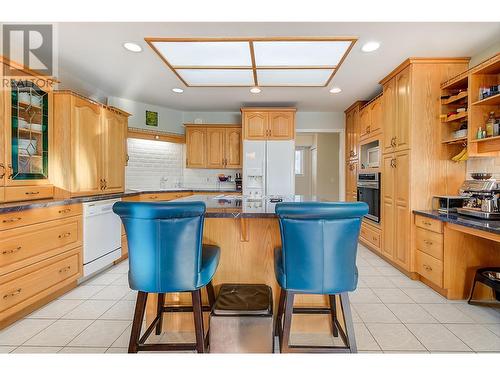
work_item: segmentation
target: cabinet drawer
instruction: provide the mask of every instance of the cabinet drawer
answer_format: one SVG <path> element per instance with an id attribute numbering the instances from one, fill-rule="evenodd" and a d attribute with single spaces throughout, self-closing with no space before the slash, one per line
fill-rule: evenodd
<path id="1" fill-rule="evenodd" d="M 81 218 L 77 217 L 63 219 L 3 231 L 0 241 L 0 274 L 4 274 L 38 261 L 42 260 L 61 253 L 82 244 L 82 227 Z"/>
<path id="2" fill-rule="evenodd" d="M 380 249 L 380 233 L 374 229 L 371 228 L 367 225 L 363 223 L 362 224 L 360 232 L 360 237 L 363 239 L 367 242 L 373 245 L 377 250 Z"/>
<path id="3" fill-rule="evenodd" d="M 34 267 L 30 267 L 30 271 L 18 277 L 12 278 L 8 281 L 4 282 L 0 278 L 0 321 L 7 310 L 12 310 L 18 311 L 41 298 L 46 296 L 67 284 L 65 281 L 70 280 L 75 280 L 80 274 L 81 247 L 79 251 L 75 250 L 67 253 L 63 256 L 59 256 L 37 264 L 38 268 Z M 7 313 L 13 313 L 13 311 Z"/>
<path id="4" fill-rule="evenodd" d="M 74 216 L 82 214 L 82 208 L 81 204 L 74 204 L 72 205 L 51 206 L 49 207 L 32 209 L 4 214 L 0 214 L 0 230 L 4 230 L 37 223 Z"/>
<path id="5" fill-rule="evenodd" d="M 52 198 L 54 194 L 53 193 L 53 186 L 24 186 L 20 187 L 5 187 L 5 201 L 10 202 L 30 200 L 43 199 Z"/>
<path id="6" fill-rule="evenodd" d="M 417 228 L 416 233 L 416 249 L 428 254 L 439 260 L 443 260 L 443 235 L 439 233 L 433 232 L 419 228 Z"/>
<path id="7" fill-rule="evenodd" d="M 417 215 L 416 214 L 415 218 L 415 222 L 416 226 L 424 229 L 438 233 L 443 233 L 443 229 L 441 221 Z"/>
<path id="8" fill-rule="evenodd" d="M 443 262 L 421 251 L 417 250 L 416 253 L 416 268 L 418 273 L 422 276 L 436 285 L 442 288 L 443 284 Z"/>
<path id="9" fill-rule="evenodd" d="M 163 193 L 152 193 L 142 194 L 140 200 L 143 201 L 167 201 L 184 197 L 192 195 L 192 193 L 190 192 L 167 192 Z"/>

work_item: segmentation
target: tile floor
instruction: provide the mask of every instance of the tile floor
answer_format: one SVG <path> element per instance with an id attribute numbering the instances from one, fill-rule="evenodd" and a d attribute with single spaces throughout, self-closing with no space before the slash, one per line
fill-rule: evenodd
<path id="1" fill-rule="evenodd" d="M 471 306 L 462 301 L 448 301 L 420 282 L 411 280 L 387 263 L 360 245 L 358 256 L 359 284 L 357 290 L 350 295 L 357 343 L 359 352 L 500 352 L 500 310 L 486 307 Z M 128 262 L 122 262 L 90 280 L 0 332 L 0 353 L 126 353 L 135 301 L 135 292 L 129 289 L 127 277 Z M 153 341 L 194 341 L 194 335 L 181 333 L 150 337 Z M 329 335 L 309 335 L 297 334 L 291 338 L 295 341 L 321 343 L 332 339 Z"/>

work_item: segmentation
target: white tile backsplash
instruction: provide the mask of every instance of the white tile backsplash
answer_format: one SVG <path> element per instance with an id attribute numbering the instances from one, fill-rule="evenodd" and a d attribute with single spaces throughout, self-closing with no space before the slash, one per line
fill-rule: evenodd
<path id="1" fill-rule="evenodd" d="M 189 169 L 185 168 L 185 146 L 181 144 L 148 140 L 136 139 L 128 139 L 128 150 L 129 160 L 126 169 L 126 189 L 154 190 L 181 187 L 197 189 L 235 189 L 234 181 L 236 173 L 242 171 L 231 169 Z M 218 174 L 230 175 L 232 182 L 219 182 L 218 178 Z"/>
<path id="2" fill-rule="evenodd" d="M 495 157 L 497 158 L 491 157 L 493 158 L 471 158 L 467 160 L 467 178 L 470 178 L 470 173 L 478 172 L 476 173 L 488 172 L 493 174 L 493 178 L 500 180 L 500 157 Z"/>

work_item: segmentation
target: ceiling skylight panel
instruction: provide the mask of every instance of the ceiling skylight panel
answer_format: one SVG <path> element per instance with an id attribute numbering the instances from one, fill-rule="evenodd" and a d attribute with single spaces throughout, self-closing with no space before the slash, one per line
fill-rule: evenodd
<path id="1" fill-rule="evenodd" d="M 252 69 L 178 69 L 177 72 L 188 85 L 193 86 L 254 86 L 253 73 Z"/>
<path id="2" fill-rule="evenodd" d="M 260 86 L 324 86 L 333 72 L 331 69 L 257 69 L 257 77 Z"/>

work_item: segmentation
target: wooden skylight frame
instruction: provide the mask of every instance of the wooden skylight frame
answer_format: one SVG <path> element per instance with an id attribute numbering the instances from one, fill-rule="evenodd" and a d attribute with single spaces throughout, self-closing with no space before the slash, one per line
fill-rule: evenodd
<path id="1" fill-rule="evenodd" d="M 242 37 L 194 38 L 174 38 L 152 37 L 146 37 L 145 40 L 151 48 L 178 78 L 187 87 L 252 87 L 256 86 L 263 87 L 324 87 L 328 86 L 357 41 L 358 37 Z M 306 65 L 300 66 L 289 65 L 279 66 L 257 66 L 256 62 L 254 44 L 256 42 L 350 42 L 342 56 L 336 65 L 331 65 L 321 66 L 317 65 L 307 66 Z M 160 42 L 178 42 L 182 43 L 197 42 L 244 42 L 248 43 L 251 61 L 251 65 L 245 66 L 214 66 L 172 65 L 168 60 L 158 49 L 154 44 Z M 324 84 L 316 84 L 312 85 L 304 84 L 291 84 L 265 85 L 259 84 L 258 75 L 258 70 L 316 70 L 314 69 L 333 70 Z M 236 85 L 202 84 L 189 84 L 181 75 L 177 70 L 191 70 L 252 70 L 253 80 L 252 84 Z"/>

